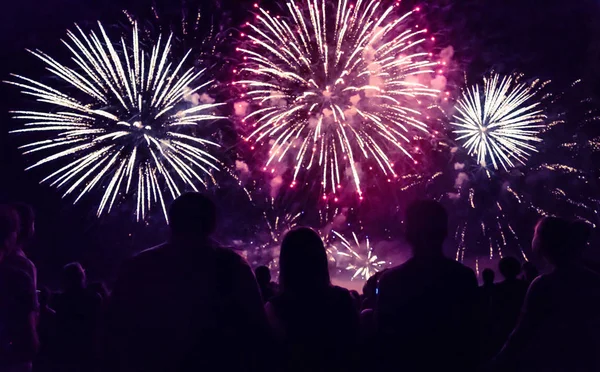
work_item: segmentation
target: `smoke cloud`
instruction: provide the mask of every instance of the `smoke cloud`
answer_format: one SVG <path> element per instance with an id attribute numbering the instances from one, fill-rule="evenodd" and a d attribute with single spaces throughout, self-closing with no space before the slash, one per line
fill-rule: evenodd
<path id="1" fill-rule="evenodd" d="M 281 186 L 283 182 L 282 176 L 278 175 L 271 180 L 270 185 L 271 189 L 270 192 L 271 198 L 275 198 L 276 197 Z"/>
<path id="2" fill-rule="evenodd" d="M 202 93 L 199 97 L 199 101 L 205 104 L 211 104 L 215 102 L 215 99 L 210 96 L 206 93 Z"/>
<path id="3" fill-rule="evenodd" d="M 455 188 L 461 188 L 464 182 L 469 180 L 469 176 L 464 172 L 459 172 L 456 179 L 455 180 Z"/>
<path id="4" fill-rule="evenodd" d="M 242 174 L 246 174 L 249 173 L 249 169 L 248 165 L 244 162 L 240 160 L 236 160 L 235 162 L 236 170 L 240 171 Z"/>
<path id="5" fill-rule="evenodd" d="M 247 102 L 243 101 L 239 101 L 235 103 L 234 104 L 234 111 L 236 116 L 240 116 L 240 117 L 248 115 L 247 114 L 247 113 L 249 105 Z"/>

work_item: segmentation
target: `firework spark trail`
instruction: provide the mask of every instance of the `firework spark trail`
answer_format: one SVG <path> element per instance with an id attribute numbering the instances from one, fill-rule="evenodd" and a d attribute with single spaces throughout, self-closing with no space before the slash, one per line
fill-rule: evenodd
<path id="1" fill-rule="evenodd" d="M 354 272 L 352 279 L 359 277 L 366 279 L 368 279 L 373 275 L 383 269 L 387 262 L 379 258 L 374 253 L 368 237 L 361 243 L 357 237 L 356 233 L 352 232 L 352 242 L 336 231 L 332 230 L 333 235 L 340 239 L 341 249 L 332 243 L 331 246 L 334 248 L 329 250 L 329 254 L 334 253 L 340 256 L 350 257 L 353 261 L 347 265 L 345 269 Z"/>
<path id="2" fill-rule="evenodd" d="M 476 85 L 465 91 L 457 106 L 457 113 L 450 124 L 460 129 L 454 131 L 462 142 L 462 147 L 469 156 L 453 165 L 456 176 L 454 192 L 446 194 L 456 204 L 461 203 L 467 213 L 468 220 L 459 224 L 456 230 L 456 236 L 460 243 L 456 258 L 463 261 L 466 245 L 481 246 L 489 244 L 489 257 L 494 258 L 496 251 L 501 258 L 508 243 L 518 247 L 524 260 L 528 259 L 518 232 L 510 222 L 514 217 L 510 213 L 533 212 L 541 217 L 551 216 L 559 203 L 564 207 L 575 209 L 574 214 L 593 225 L 598 215 L 597 208 L 584 193 L 590 182 L 589 173 L 575 165 L 570 165 L 573 156 L 562 157 L 556 150 L 563 149 L 570 151 L 594 151 L 596 139 L 579 141 L 576 133 L 567 136 L 568 127 L 561 125 L 557 132 L 552 132 L 561 124 L 577 122 L 581 125 L 599 120 L 595 109 L 575 110 L 576 117 L 567 116 L 567 112 L 557 112 L 552 108 L 564 106 L 565 94 L 556 96 L 543 90 L 548 82 L 541 83 L 538 79 L 530 84 L 518 83 L 518 77 L 505 77 L 495 74 L 484 80 L 483 89 Z M 524 183 L 529 188 L 533 182 L 537 183 L 535 193 L 523 187 Z M 547 203 L 548 197 L 541 198 L 539 189 L 552 199 L 552 203 Z M 446 139 L 451 149 L 457 148 L 451 139 Z M 529 159 L 531 152 L 540 152 L 539 156 Z M 582 187 L 577 194 L 571 187 Z M 588 99 L 577 101 L 586 104 Z M 536 181 L 543 178 L 544 182 Z"/>
<path id="3" fill-rule="evenodd" d="M 25 121 L 24 127 L 11 133 L 43 134 L 46 139 L 29 143 L 20 147 L 24 153 L 47 152 L 46 156 L 26 169 L 30 169 L 61 160 L 68 162 L 42 180 L 58 188 L 68 188 L 62 197 L 78 192 L 75 203 L 92 190 L 104 189 L 97 211 L 97 216 L 110 211 L 116 200 L 126 194 L 135 193 L 137 220 L 143 219 L 155 202 L 160 204 L 166 219 L 165 193 L 174 198 L 180 194 L 183 186 L 197 190 L 197 183 L 207 185 L 201 174 L 214 182 L 211 172 L 219 169 L 220 162 L 208 151 L 219 144 L 193 135 L 199 121 L 218 119 L 209 111 L 221 104 L 200 104 L 192 107 L 184 101 L 213 81 L 193 85 L 203 73 L 192 68 L 182 71 L 188 54 L 179 60 L 170 60 L 171 36 L 165 42 L 159 38 L 149 53 L 139 42 L 137 23 L 133 28 L 131 45 L 122 38 L 116 43 L 108 37 L 102 25 L 98 22 L 100 35 L 93 31 L 87 34 L 77 26 L 77 32 L 68 32 L 68 40 L 63 42 L 71 52 L 76 68 L 66 66 L 39 50 L 30 52 L 47 65 L 47 69 L 67 85 L 62 91 L 32 79 L 18 75 L 8 82 L 21 88 L 23 94 L 34 97 L 37 101 L 50 106 L 38 111 L 13 111 L 13 117 Z"/>
<path id="4" fill-rule="evenodd" d="M 282 216 L 277 215 L 271 223 L 269 219 L 266 212 L 263 211 L 263 217 L 266 225 L 267 225 L 272 242 L 271 242 L 266 245 L 276 244 L 280 244 L 283 237 L 286 233 L 298 225 L 299 218 L 302 216 L 303 212 L 300 212 L 295 214 L 291 213 L 287 213 Z"/>
<path id="5" fill-rule="evenodd" d="M 464 140 L 463 145 L 471 155 L 476 154 L 478 162 L 485 166 L 491 160 L 494 168 L 498 169 L 500 164 L 505 170 L 515 166 L 513 160 L 524 165 L 531 152 L 538 152 L 533 143 L 542 141 L 537 135 L 542 129 L 547 127 L 546 116 L 541 109 L 536 83 L 532 84 L 519 83 L 517 77 L 494 74 L 491 78 L 484 78 L 483 89 L 477 84 L 465 90 L 456 107 L 458 112 L 454 117 L 452 125 L 458 127 L 454 132 L 459 135 L 458 141 Z"/>
<path id="6" fill-rule="evenodd" d="M 416 134 L 428 134 L 427 124 L 421 120 L 420 100 L 435 98 L 440 92 L 419 82 L 420 78 L 428 79 L 433 72 L 434 63 L 428 60 L 429 54 L 421 51 L 427 30 L 407 26 L 412 11 L 396 18 L 393 6 L 384 9 L 380 1 L 359 1 L 351 6 L 347 0 L 340 0 L 335 4 L 320 0 L 308 0 L 299 3 L 292 0 L 287 3 L 289 13 L 286 18 L 275 16 L 259 7 L 255 24 L 249 24 L 251 31 L 248 36 L 252 45 L 238 49 L 245 54 L 246 67 L 240 72 L 248 78 L 235 82 L 247 89 L 247 95 L 259 108 L 245 117 L 244 122 L 252 120 L 254 129 L 246 138 L 255 142 L 270 141 L 269 157 L 267 164 L 284 161 L 286 154 L 292 153 L 294 167 L 292 187 L 303 169 L 320 168 L 323 192 L 334 192 L 342 187 L 344 172 L 347 168 L 357 192 L 362 195 L 358 162 L 365 159 L 373 159 L 385 175 L 395 175 L 390 153 L 395 148 L 411 158 L 409 151 L 405 147 Z"/>
<path id="7" fill-rule="evenodd" d="M 483 88 L 476 85 L 466 90 L 457 105 L 457 112 L 453 120 L 446 117 L 445 123 L 450 123 L 462 147 L 451 138 L 440 137 L 440 146 L 433 147 L 432 151 L 449 151 L 446 155 L 453 159 L 442 172 L 435 173 L 431 179 L 422 173 L 411 174 L 398 178 L 400 192 L 419 186 L 431 197 L 440 200 L 445 197 L 462 217 L 455 228 L 455 238 L 459 242 L 456 254 L 456 260 L 464 261 L 467 248 L 476 246 L 479 259 L 485 255 L 491 259 L 507 254 L 506 248 L 510 245 L 519 250 L 524 260 L 528 260 L 518 226 L 511 224 L 516 214 L 533 212 L 541 217 L 551 215 L 557 204 L 576 210 L 574 214 L 593 225 L 598 215 L 597 208 L 584 193 L 575 194 L 571 188 L 577 186 L 587 188 L 590 182 L 589 173 L 575 165 L 570 165 L 572 156 L 563 157 L 555 150 L 564 149 L 568 152 L 583 150 L 590 152 L 594 151 L 597 140 L 564 135 L 570 129 L 561 124 L 568 122 L 590 123 L 598 118 L 593 108 L 578 112 L 575 120 L 563 112 L 557 112 L 555 108 L 564 106 L 565 94 L 556 96 L 544 90 L 547 83 L 536 80 L 530 84 L 521 84 L 516 74 L 506 78 L 496 74 L 484 80 Z M 451 173 L 454 179 L 454 188 L 448 193 L 448 178 Z M 441 183 L 434 184 L 434 178 L 444 174 Z M 528 158 L 532 152 L 539 152 L 539 156 Z M 529 187 L 535 187 L 535 192 L 530 192 Z M 552 203 L 548 203 L 548 196 L 552 198 Z"/>

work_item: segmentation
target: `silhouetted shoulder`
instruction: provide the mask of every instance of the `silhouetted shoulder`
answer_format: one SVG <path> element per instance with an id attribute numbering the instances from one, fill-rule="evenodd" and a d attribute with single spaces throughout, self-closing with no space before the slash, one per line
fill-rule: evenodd
<path id="1" fill-rule="evenodd" d="M 338 286 L 332 286 L 326 295 L 328 296 L 335 301 L 344 302 L 348 302 L 350 305 L 353 301 L 353 300 L 349 290 L 346 289 Z"/>
<path id="2" fill-rule="evenodd" d="M 20 254 L 13 254 L 6 259 L 6 263 L 12 267 L 16 269 L 20 270 L 26 274 L 31 278 L 34 279 L 36 275 L 35 273 L 36 271 L 35 265 L 25 256 Z"/>
<path id="3" fill-rule="evenodd" d="M 406 262 L 393 268 L 387 269 L 381 276 L 378 282 L 378 288 L 387 287 L 387 283 L 394 282 L 404 277 L 409 270 L 409 261 Z"/>
<path id="4" fill-rule="evenodd" d="M 163 244 L 144 250 L 133 257 L 130 261 L 137 261 L 142 262 L 154 260 L 159 259 L 163 257 L 168 254 L 169 243 L 163 243 Z"/>
<path id="5" fill-rule="evenodd" d="M 473 270 L 454 260 L 446 258 L 438 258 L 431 260 L 427 259 L 427 260 L 412 258 L 400 265 L 385 271 L 380 280 L 381 281 L 386 281 L 396 277 L 405 275 L 410 273 L 419 272 L 421 268 L 426 268 L 428 270 L 432 268 L 436 268 L 436 270 L 441 270 L 446 273 L 467 278 L 473 278 L 475 275 Z"/>
<path id="6" fill-rule="evenodd" d="M 332 295 L 337 296 L 351 296 L 350 291 L 345 288 L 337 286 L 331 286 L 330 289 Z"/>
<path id="7" fill-rule="evenodd" d="M 457 275 L 461 275 L 469 279 L 473 278 L 477 279 L 476 278 L 474 271 L 470 268 L 454 260 L 445 258 L 446 266 L 447 264 L 448 268 L 457 273 Z"/>
<path id="8" fill-rule="evenodd" d="M 215 248 L 215 252 L 219 259 L 230 265 L 239 266 L 243 266 L 250 267 L 246 260 L 241 256 L 232 250 L 225 248 L 218 247 L 220 248 Z"/>
<path id="9" fill-rule="evenodd" d="M 552 291 L 554 286 L 567 280 L 572 283 L 577 283 L 578 288 L 600 288 L 600 275 L 594 271 L 584 267 L 580 267 L 570 270 L 561 270 L 541 275 L 534 279 L 529 287 L 529 292 L 535 292 Z"/>
<path id="10" fill-rule="evenodd" d="M 160 245 L 147 249 L 137 254 L 125 262 L 124 268 L 129 270 L 137 268 L 142 268 L 147 266 L 151 266 L 162 263 L 166 262 L 172 254 L 168 242 Z"/>

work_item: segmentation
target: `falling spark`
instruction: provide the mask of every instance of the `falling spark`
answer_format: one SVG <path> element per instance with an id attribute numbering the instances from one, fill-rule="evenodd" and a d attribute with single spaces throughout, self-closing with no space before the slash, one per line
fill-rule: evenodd
<path id="1" fill-rule="evenodd" d="M 205 70 L 183 69 L 189 51 L 181 60 L 170 59 L 171 36 L 165 41 L 159 38 L 149 51 L 140 43 L 137 24 L 134 24 L 130 44 L 123 38 L 116 42 L 109 37 L 99 22 L 99 32 L 85 33 L 78 25 L 76 32 L 67 31 L 68 40 L 62 41 L 70 51 L 75 67 L 66 66 L 40 50 L 31 51 L 64 86 L 61 90 L 20 75 L 15 75 L 8 83 L 23 88 L 22 93 L 47 106 L 36 110 L 13 111 L 13 118 L 25 121 L 24 127 L 10 132 L 45 136 L 20 147 L 25 155 L 43 151 L 47 155 L 26 169 L 31 169 L 43 165 L 54 165 L 57 169 L 41 181 L 65 190 L 63 197 L 73 193 L 77 194 L 75 202 L 94 190 L 103 190 L 96 215 L 110 212 L 114 204 L 128 195 L 136 199 L 136 220 L 144 219 L 154 204 L 159 203 L 166 218 L 165 198 L 175 198 L 186 188 L 197 190 L 198 183 L 206 186 L 208 181 L 215 182 L 211 172 L 219 170 L 220 163 L 209 151 L 219 144 L 196 136 L 199 122 L 218 119 L 210 110 L 221 104 L 207 103 L 191 104 L 192 96 L 213 81 L 195 84 Z"/>
<path id="2" fill-rule="evenodd" d="M 408 24 L 413 11 L 396 18 L 394 6 L 383 8 L 380 1 L 360 1 L 352 5 L 346 0 L 339 0 L 335 3 L 320 0 L 292 1 L 287 2 L 288 14 L 284 17 L 274 15 L 257 6 L 256 24 L 249 24 L 248 46 L 240 49 L 248 65 L 240 72 L 246 77 L 234 83 L 246 89 L 246 95 L 258 108 L 246 116 L 243 121 L 252 123 L 252 130 L 246 139 L 257 143 L 268 142 L 270 149 L 267 164 L 285 161 L 287 154 L 293 159 L 293 180 L 297 179 L 302 170 L 319 169 L 323 191 L 336 193 L 344 182 L 344 176 L 348 174 L 358 194 L 362 195 L 359 163 L 364 160 L 374 161 L 385 176 L 396 175 L 390 157 L 393 150 L 412 158 L 407 146 L 416 135 L 430 134 L 420 109 L 427 101 L 437 96 L 440 91 L 429 88 L 424 82 L 435 72 L 428 53 L 423 50 L 427 38 L 425 29 L 412 27 Z"/>
<path id="3" fill-rule="evenodd" d="M 498 169 L 500 164 L 505 170 L 515 166 L 515 162 L 524 164 L 532 152 L 538 152 L 534 144 L 542 140 L 537 136 L 547 125 L 545 124 L 546 116 L 540 106 L 540 102 L 537 98 L 539 91 L 535 84 L 519 83 L 517 77 L 494 74 L 491 78 L 484 78 L 483 88 L 476 84 L 465 91 L 456 106 L 457 113 L 454 117 L 453 126 L 458 127 L 454 132 L 459 135 L 458 141 L 464 140 L 463 145 L 471 155 L 476 154 L 478 163 L 485 167 L 490 160 L 494 168 Z"/>

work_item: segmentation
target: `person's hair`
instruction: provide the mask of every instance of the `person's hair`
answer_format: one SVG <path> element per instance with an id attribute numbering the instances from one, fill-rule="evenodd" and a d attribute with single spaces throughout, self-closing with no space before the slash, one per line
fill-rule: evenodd
<path id="1" fill-rule="evenodd" d="M 18 233 L 18 217 L 15 211 L 10 207 L 6 205 L 0 205 L 0 249 L 2 249 L 7 239 L 13 234 Z"/>
<path id="2" fill-rule="evenodd" d="M 171 205 L 168 212 L 169 225 L 172 232 L 175 235 L 206 237 L 213 233 L 216 227 L 216 206 L 209 198 L 200 193 L 194 192 L 190 192 L 182 195 L 175 199 Z"/>
<path id="3" fill-rule="evenodd" d="M 63 271 L 63 279 L 66 289 L 79 288 L 85 286 L 85 272 L 82 266 L 79 262 L 73 262 L 64 266 Z"/>
<path id="4" fill-rule="evenodd" d="M 34 232 L 32 228 L 35 221 L 35 215 L 34 211 L 30 205 L 23 203 L 14 203 L 10 206 L 15 210 L 19 217 L 19 222 L 18 243 L 23 244 L 27 243 L 33 236 Z"/>
<path id="5" fill-rule="evenodd" d="M 494 282 L 495 277 L 495 273 L 492 269 L 488 268 L 487 268 L 482 271 L 482 278 L 484 283 L 486 284 L 490 284 Z"/>
<path id="6" fill-rule="evenodd" d="M 448 216 L 446 210 L 439 202 L 431 200 L 420 200 L 410 204 L 406 212 L 406 237 L 408 241 L 413 247 L 414 253 L 436 253 L 440 250 L 447 235 L 448 227 Z"/>
<path id="7" fill-rule="evenodd" d="M 544 217 L 537 223 L 534 238 L 534 250 L 539 251 L 552 265 L 560 266 L 571 262 L 578 257 L 579 250 L 570 246 L 572 242 L 572 226 L 567 220 L 556 217 Z"/>
<path id="8" fill-rule="evenodd" d="M 500 272 L 505 279 L 514 279 L 518 276 L 521 271 L 521 265 L 519 261 L 513 257 L 504 257 L 499 261 L 498 268 Z"/>
<path id="9" fill-rule="evenodd" d="M 326 252 L 323 242 L 317 233 L 312 229 L 305 227 L 300 227 L 289 231 L 284 237 L 281 245 L 280 256 L 280 282 L 284 292 L 288 291 L 297 292 L 305 292 L 313 290 L 318 290 L 330 286 L 330 277 L 328 269 L 328 264 Z"/>
<path id="10" fill-rule="evenodd" d="M 266 284 L 270 283 L 271 279 L 271 275 L 270 270 L 267 266 L 260 266 L 255 269 L 255 275 L 258 283 L 262 284 Z"/>

